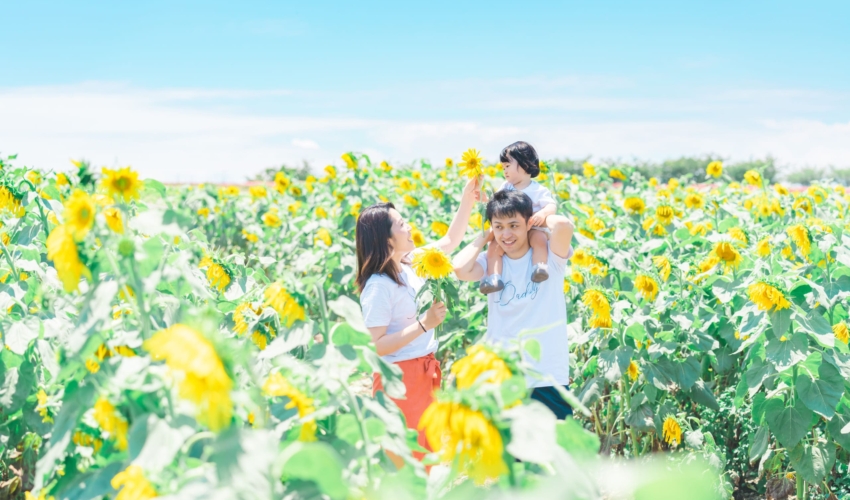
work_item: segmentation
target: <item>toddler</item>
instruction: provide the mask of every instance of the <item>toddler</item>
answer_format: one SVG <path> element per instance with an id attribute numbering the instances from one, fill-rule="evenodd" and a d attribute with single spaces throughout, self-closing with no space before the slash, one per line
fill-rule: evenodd
<path id="1" fill-rule="evenodd" d="M 532 251 L 532 259 L 533 267 L 531 281 L 539 283 L 548 279 L 548 231 L 545 218 L 556 213 L 556 203 L 549 190 L 532 179 L 539 175 L 539 158 L 534 148 L 526 142 L 518 141 L 504 148 L 500 155 L 505 181 L 497 190 L 519 190 L 528 195 L 532 202 L 534 212 L 529 221 L 531 227 L 528 233 L 528 238 Z M 479 288 L 482 293 L 487 294 L 503 290 L 504 286 L 501 276 L 503 250 L 493 241 L 488 246 L 487 254 L 489 275 L 482 279 Z"/>

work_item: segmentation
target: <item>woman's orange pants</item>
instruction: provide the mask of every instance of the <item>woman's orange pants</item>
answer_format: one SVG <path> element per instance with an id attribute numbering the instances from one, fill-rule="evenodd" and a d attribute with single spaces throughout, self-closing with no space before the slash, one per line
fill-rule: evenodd
<path id="1" fill-rule="evenodd" d="M 442 374 L 439 363 L 433 353 L 424 356 L 395 363 L 402 371 L 402 381 L 406 389 L 406 399 L 397 399 L 391 398 L 404 414 L 408 427 L 418 431 L 418 443 L 426 449 L 431 450 L 423 431 L 417 429 L 422 414 L 434 399 L 434 392 L 440 387 Z M 379 391 L 385 390 L 379 373 L 373 373 L 373 397 Z M 420 460 L 425 455 L 414 451 L 414 456 Z"/>

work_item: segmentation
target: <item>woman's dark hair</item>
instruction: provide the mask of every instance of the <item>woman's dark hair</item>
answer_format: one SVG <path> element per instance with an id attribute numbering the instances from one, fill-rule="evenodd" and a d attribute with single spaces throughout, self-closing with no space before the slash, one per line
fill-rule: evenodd
<path id="1" fill-rule="evenodd" d="M 500 157 L 500 161 L 504 163 L 509 162 L 511 158 L 517 161 L 519 167 L 528 173 L 532 178 L 536 178 L 540 172 L 538 155 L 535 149 L 529 144 L 523 141 L 518 141 L 504 148 L 501 152 Z"/>
<path id="2" fill-rule="evenodd" d="M 530 197 L 521 191 L 517 190 L 503 190 L 495 193 L 487 204 L 486 209 L 486 219 L 491 222 L 493 217 L 509 217 L 513 215 L 519 215 L 527 221 L 533 214 L 533 206 Z"/>
<path id="3" fill-rule="evenodd" d="M 393 249 L 390 244 L 393 223 L 389 211 L 395 208 L 392 203 L 377 203 L 362 210 L 357 220 L 355 233 L 358 270 L 356 280 L 360 293 L 362 292 L 368 279 L 375 274 L 385 274 L 395 281 L 399 286 L 403 286 L 397 267 L 392 260 Z"/>

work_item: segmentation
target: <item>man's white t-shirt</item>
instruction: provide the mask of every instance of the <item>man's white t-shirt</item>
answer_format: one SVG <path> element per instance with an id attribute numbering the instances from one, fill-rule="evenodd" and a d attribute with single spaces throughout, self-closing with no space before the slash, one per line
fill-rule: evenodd
<path id="1" fill-rule="evenodd" d="M 488 317 L 485 341 L 505 345 L 516 339 L 521 331 L 550 327 L 544 331 L 529 335 L 523 339 L 537 338 L 541 348 L 541 357 L 539 361 L 535 361 L 527 355 L 523 356 L 548 380 L 541 380 L 527 376 L 527 387 L 542 387 L 556 385 L 567 385 L 569 381 L 569 344 L 567 330 L 566 300 L 563 286 L 567 259 L 554 254 L 550 248 L 548 253 L 549 279 L 540 283 L 531 282 L 532 265 L 532 252 L 530 248 L 525 255 L 517 259 L 511 259 L 505 254 L 502 259 L 502 277 L 505 287 L 501 292 L 495 292 L 488 295 Z M 481 252 L 476 261 L 487 271 L 487 252 Z"/>
<path id="2" fill-rule="evenodd" d="M 366 327 L 387 326 L 387 334 L 396 333 L 417 322 L 418 310 L 415 298 L 418 292 L 425 283 L 425 280 L 417 276 L 412 268 L 406 264 L 402 264 L 400 278 L 404 285 L 400 286 L 385 274 L 375 274 L 368 279 L 360 297 L 360 301 Z M 437 351 L 438 345 L 433 329 L 423 333 L 408 344 L 397 351 L 381 357 L 388 362 L 399 362 L 423 356 Z"/>
<path id="3" fill-rule="evenodd" d="M 550 204 L 556 205 L 556 202 L 547 188 L 535 181 L 531 181 L 531 183 L 525 188 L 521 190 L 524 193 L 529 196 L 532 202 L 533 213 L 537 212 L 547 205 Z M 508 190 L 517 190 L 516 187 L 507 181 L 505 181 L 499 188 L 497 191 Z"/>

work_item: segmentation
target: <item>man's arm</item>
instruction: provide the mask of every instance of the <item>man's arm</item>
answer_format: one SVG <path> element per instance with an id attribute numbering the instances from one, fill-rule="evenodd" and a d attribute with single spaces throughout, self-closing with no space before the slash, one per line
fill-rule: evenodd
<path id="1" fill-rule="evenodd" d="M 550 250 L 555 254 L 566 259 L 570 252 L 570 248 L 574 230 L 574 226 L 571 220 L 566 217 L 559 215 L 552 215 L 546 218 L 547 227 L 551 230 L 550 241 Z"/>
<path id="2" fill-rule="evenodd" d="M 462 249 L 453 259 L 454 270 L 457 277 L 462 281 L 477 281 L 483 278 L 484 274 L 484 268 L 475 261 L 485 245 L 492 240 L 492 232 L 488 232 L 486 236 L 478 235 L 473 242 Z"/>

